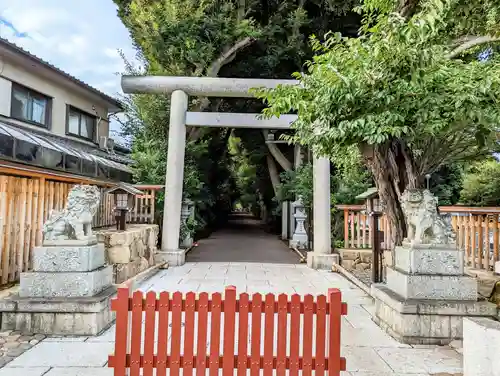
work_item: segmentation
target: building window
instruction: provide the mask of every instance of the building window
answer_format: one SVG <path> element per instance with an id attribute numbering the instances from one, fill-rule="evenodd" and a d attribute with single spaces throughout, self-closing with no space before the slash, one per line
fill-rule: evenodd
<path id="1" fill-rule="evenodd" d="M 22 86 L 13 83 L 12 90 L 11 117 L 16 119 L 33 123 L 49 128 L 50 115 L 51 99 L 48 97 Z"/>
<path id="2" fill-rule="evenodd" d="M 83 112 L 72 107 L 68 105 L 68 116 L 67 133 L 74 136 L 84 138 L 88 140 L 95 141 L 96 117 Z"/>

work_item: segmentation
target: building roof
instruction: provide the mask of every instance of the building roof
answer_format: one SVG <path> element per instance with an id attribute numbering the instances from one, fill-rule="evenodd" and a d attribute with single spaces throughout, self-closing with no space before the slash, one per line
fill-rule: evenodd
<path id="1" fill-rule="evenodd" d="M 111 153 L 94 146 L 89 145 L 81 142 L 76 141 L 63 137 L 52 134 L 43 133 L 44 136 L 57 142 L 75 149 L 81 150 L 87 153 L 91 154 L 110 160 L 120 163 L 129 165 L 134 164 L 134 161 L 129 157 L 123 154 Z M 35 131 L 30 129 L 30 133 Z"/>
<path id="2" fill-rule="evenodd" d="M 81 87 L 89 91 L 98 96 L 122 110 L 124 108 L 122 103 L 118 100 L 93 87 L 64 71 L 60 69 L 46 61 L 32 54 L 26 50 L 19 46 L 11 42 L 4 38 L 0 37 L 0 45 L 22 55 L 27 58 L 40 64 L 52 71 L 71 81 Z"/>
<path id="3" fill-rule="evenodd" d="M 133 164 L 133 160 L 125 156 L 109 153 L 96 147 L 79 142 L 74 141 L 58 136 L 51 134 L 39 132 L 33 129 L 27 129 L 18 125 L 12 124 L 6 121 L 0 120 L 0 133 L 50 149 L 58 151 L 85 159 L 96 160 L 109 166 L 120 170 L 129 172 L 130 168 L 128 166 Z"/>

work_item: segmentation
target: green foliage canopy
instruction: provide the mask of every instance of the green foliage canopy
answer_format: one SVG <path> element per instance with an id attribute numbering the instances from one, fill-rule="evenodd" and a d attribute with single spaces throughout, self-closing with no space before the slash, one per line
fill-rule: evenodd
<path id="1" fill-rule="evenodd" d="M 308 65 L 308 72 L 294 75 L 302 85 L 257 91 L 258 96 L 266 100 L 269 106 L 263 113 L 277 116 L 295 110 L 299 118 L 294 124 L 294 141 L 311 146 L 317 153 L 334 158 L 352 146 L 359 148 L 371 171 L 391 222 L 396 228 L 396 243 L 400 242 L 407 231 L 398 198 L 405 189 L 422 187 L 424 175 L 435 171 L 444 164 L 459 160 L 467 160 L 489 155 L 496 147 L 496 135 L 500 118 L 500 57 L 495 53 L 484 62 L 474 58 L 479 48 L 483 49 L 499 38 L 500 5 L 494 1 L 426 0 L 419 2 L 416 13 L 408 19 L 385 8 L 375 16 L 377 1 L 368 1 L 364 8 L 365 19 L 359 38 L 342 37 L 338 34 L 330 35 L 324 43 L 313 37 L 312 44 L 317 54 Z"/>
<path id="2" fill-rule="evenodd" d="M 259 96 L 267 100 L 269 107 L 264 111 L 268 115 L 278 115 L 296 110 L 300 118 L 294 123 L 295 141 L 313 146 L 319 153 L 329 155 L 335 149 L 353 145 L 381 144 L 395 138 L 401 138 L 411 145 L 419 164 L 420 175 L 433 170 L 445 162 L 484 153 L 486 148 L 491 147 L 500 117 L 499 97 L 500 91 L 500 65 L 498 55 L 486 62 L 449 59 L 450 48 L 443 35 L 448 31 L 448 17 L 456 13 L 453 8 L 458 0 L 434 0 L 428 2 L 427 8 L 408 22 L 396 14 L 380 17 L 376 26 L 369 28 L 358 38 L 343 38 L 339 35 L 331 35 L 324 44 L 313 38 L 313 47 L 319 54 L 309 64 L 308 73 L 295 75 L 303 85 L 261 92 Z"/>
<path id="3" fill-rule="evenodd" d="M 487 161 L 477 162 L 469 168 L 464 177 L 463 187 L 460 200 L 462 204 L 478 206 L 500 206 L 500 163 L 497 161 L 492 159 Z"/>
<path id="4" fill-rule="evenodd" d="M 455 205 L 459 203 L 464 177 L 464 166 L 460 163 L 449 164 L 443 165 L 430 177 L 429 184 L 430 191 L 438 198 L 438 205 Z"/>

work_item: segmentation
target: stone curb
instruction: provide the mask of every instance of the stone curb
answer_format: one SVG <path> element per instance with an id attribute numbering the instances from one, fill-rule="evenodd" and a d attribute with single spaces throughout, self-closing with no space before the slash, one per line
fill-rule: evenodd
<path id="1" fill-rule="evenodd" d="M 332 272 L 337 272 L 342 275 L 371 297 L 373 298 L 371 291 L 370 286 L 366 286 L 363 282 L 354 275 L 348 271 L 340 265 L 334 263 L 332 267 Z"/>
<path id="2" fill-rule="evenodd" d="M 191 246 L 185 249 L 185 255 L 186 255 L 196 246 L 192 245 Z"/>
<path id="3" fill-rule="evenodd" d="M 157 274 L 160 270 L 168 268 L 168 262 L 160 262 L 129 279 L 119 284 L 113 284 L 117 287 L 129 286 L 133 288 Z"/>

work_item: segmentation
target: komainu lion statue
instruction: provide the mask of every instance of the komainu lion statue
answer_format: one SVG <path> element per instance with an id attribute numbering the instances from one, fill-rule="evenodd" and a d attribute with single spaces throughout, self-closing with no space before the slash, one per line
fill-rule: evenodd
<path id="1" fill-rule="evenodd" d="M 401 197 L 401 203 L 402 209 L 405 215 L 408 227 L 408 237 L 404 240 L 414 244 L 450 244 L 455 242 L 455 234 L 450 223 L 444 220 L 440 215 L 437 208 L 438 200 L 429 190 L 406 190 Z"/>
<path id="2" fill-rule="evenodd" d="M 61 211 L 52 211 L 48 219 L 45 223 L 43 227 L 44 240 L 84 240 L 92 237 L 92 220 L 97 210 L 100 200 L 100 191 L 98 187 L 89 185 L 76 185 L 69 191 L 66 207 Z"/>

